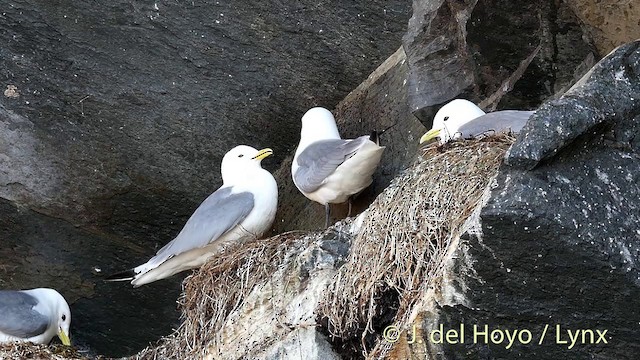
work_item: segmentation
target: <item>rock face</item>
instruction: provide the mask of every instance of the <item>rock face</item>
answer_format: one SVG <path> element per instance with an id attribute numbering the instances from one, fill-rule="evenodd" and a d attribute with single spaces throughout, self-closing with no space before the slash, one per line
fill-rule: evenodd
<path id="1" fill-rule="evenodd" d="M 520 109 L 533 108 L 574 80 L 574 72 L 580 63 L 592 53 L 588 37 L 584 36 L 578 19 L 564 2 L 537 2 L 498 0 L 458 1 L 444 0 L 434 1 L 414 0 L 414 13 L 403 41 L 409 65 L 408 92 L 409 107 L 425 126 L 430 128 L 433 115 L 439 106 L 456 97 L 463 97 L 478 101 L 499 93 L 489 106 L 501 108 L 508 107 Z"/>
<path id="2" fill-rule="evenodd" d="M 77 224 L 103 227 L 120 234 L 132 234 L 145 222 L 153 232 L 174 233 L 164 225 L 189 215 L 194 207 L 220 183 L 219 164 L 225 152 L 240 142 L 275 149 L 277 164 L 294 145 L 299 118 L 308 107 L 320 104 L 332 107 L 364 79 L 380 63 L 395 51 L 409 15 L 409 5 L 401 1 L 365 1 L 348 4 L 307 2 L 285 5 L 275 1 L 256 4 L 201 3 L 133 4 L 121 1 L 102 7 L 62 6 L 32 2 L 13 4 L 3 10 L 2 33 L 3 50 L 0 56 L 4 86 L 13 86 L 2 99 L 2 123 L 11 133 L 3 132 L 0 192 L 2 197 Z"/>
<path id="3" fill-rule="evenodd" d="M 640 132 L 640 40 L 621 47 L 597 64 L 583 80 L 561 99 L 545 103 L 519 136 L 507 156 L 507 163 L 498 175 L 489 198 L 481 213 L 482 237 L 469 236 L 461 244 L 450 264 L 451 288 L 463 301 L 441 302 L 436 317 L 421 322 L 425 334 L 443 324 L 445 329 L 459 329 L 460 324 L 467 326 L 466 344 L 436 346 L 430 350 L 438 354 L 435 358 L 521 358 L 525 359 L 594 358 L 634 359 L 640 350 L 636 329 L 640 319 L 640 235 L 637 228 L 640 217 L 640 160 L 638 156 Z M 491 330 L 529 331 L 532 336 L 531 344 L 516 340 L 511 348 L 506 341 L 472 341 L 473 325 Z M 571 346 L 569 331 L 580 335 L 575 345 Z"/>
<path id="4" fill-rule="evenodd" d="M 263 164 L 272 169 L 296 146 L 301 114 L 314 104 L 332 107 L 398 48 L 410 13 L 410 2 L 396 0 L 346 2 L 316 1 L 288 2 L 168 2 L 146 3 L 115 1 L 103 6 L 80 6 L 31 1 L 6 3 L 0 14 L 0 64 L 3 94 L 0 98 L 0 198 L 8 200 L 1 208 L 0 219 L 20 218 L 19 222 L 5 221 L 1 243 L 20 243 L 30 236 L 24 229 L 38 228 L 29 249 L 38 259 L 57 262 L 61 269 L 76 269 L 83 277 L 68 283 L 93 286 L 93 296 L 72 304 L 74 341 L 91 345 L 97 352 L 112 356 L 131 354 L 175 325 L 179 278 L 137 291 L 124 284 L 105 284 L 90 271 L 95 265 L 107 273 L 138 264 L 175 236 L 198 204 L 220 184 L 219 165 L 223 154 L 238 143 L 274 148 L 276 156 Z M 0 269 L 3 288 L 60 285 L 29 280 L 24 264 L 9 257 L 0 259 L 7 267 Z M 138 338 L 130 332 L 134 323 L 147 323 L 153 313 L 167 320 Z M 82 289 L 60 290 L 75 299 Z M 47 252 L 47 248 L 64 249 L 59 257 Z M 140 310 L 141 303 L 148 307 L 149 313 Z"/>
<path id="5" fill-rule="evenodd" d="M 603 2 L 595 0 L 568 0 L 567 2 L 582 21 L 587 30 L 601 54 L 606 54 L 619 45 L 638 39 L 640 35 L 640 8 L 635 0 L 618 0 Z"/>
<path id="6" fill-rule="evenodd" d="M 286 256 L 287 261 L 277 271 L 270 275 L 270 279 L 263 285 L 255 287 L 253 291 L 243 299 L 243 304 L 239 309 L 227 316 L 225 323 L 219 331 L 223 335 L 208 350 L 207 359 L 244 359 L 248 358 L 263 359 L 297 359 L 336 360 L 341 358 L 331 346 L 326 336 L 319 331 L 316 325 L 317 308 L 328 283 L 335 274 L 337 268 L 343 264 L 348 252 L 352 233 L 349 225 L 342 225 L 324 234 L 311 234 L 312 241 L 306 236 L 300 237 L 299 242 L 306 245 L 298 246 Z"/>

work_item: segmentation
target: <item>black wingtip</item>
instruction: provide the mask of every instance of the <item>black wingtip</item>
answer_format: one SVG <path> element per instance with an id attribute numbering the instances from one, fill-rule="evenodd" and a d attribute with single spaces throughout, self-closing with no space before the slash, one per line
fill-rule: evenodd
<path id="1" fill-rule="evenodd" d="M 129 269 L 118 273 L 113 274 L 105 278 L 104 281 L 111 281 L 109 282 L 118 281 L 126 281 L 133 280 L 136 274 L 135 273 L 133 269 Z"/>
<path id="2" fill-rule="evenodd" d="M 377 131 L 375 130 L 371 132 L 370 136 L 370 140 L 379 146 L 380 146 L 380 137 L 386 132 L 398 124 L 397 120 L 396 122 L 381 131 Z"/>
<path id="3" fill-rule="evenodd" d="M 379 137 L 380 133 L 377 131 L 373 130 L 370 135 L 369 140 L 376 144 L 377 145 L 379 145 L 380 138 Z"/>

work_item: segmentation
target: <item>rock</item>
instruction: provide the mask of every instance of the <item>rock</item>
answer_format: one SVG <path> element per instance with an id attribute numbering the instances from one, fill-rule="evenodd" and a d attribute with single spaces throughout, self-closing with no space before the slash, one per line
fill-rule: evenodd
<path id="1" fill-rule="evenodd" d="M 409 107 L 414 115 L 418 117 L 428 128 L 435 111 L 432 106 L 444 103 L 462 93 L 474 95 L 475 79 L 474 73 L 475 69 L 467 44 L 467 34 L 466 27 L 477 0 L 460 3 L 456 3 L 446 0 L 429 1 L 421 0 L 413 0 L 414 11 L 409 23 L 407 32 L 403 38 L 403 46 L 407 55 L 408 65 L 408 72 L 407 83 Z"/>
<path id="2" fill-rule="evenodd" d="M 17 116 L 23 124 L 14 134 L 29 140 L 29 149 L 2 134 L 2 144 L 15 150 L 0 165 L 0 192 L 2 197 L 80 226 L 90 226 L 112 233 L 142 238 L 152 231 L 164 239 L 175 233 L 200 201 L 220 184 L 219 163 L 224 153 L 240 142 L 275 149 L 272 165 L 280 162 L 294 145 L 300 115 L 311 105 L 326 104 L 332 107 L 396 49 L 409 15 L 409 5 L 401 1 L 368 1 L 324 7 L 318 2 L 242 4 L 175 3 L 138 5 L 120 0 L 106 7 L 54 6 L 31 1 L 4 8 L 1 39 L 5 46 L 0 58 L 6 88 L 21 96 L 3 96 L 1 124 L 14 123 Z M 27 157 L 32 161 L 28 169 L 20 163 Z"/>
<path id="3" fill-rule="evenodd" d="M 0 209 L 0 219 L 21 219 L 6 223 L 0 242 L 16 244 L 29 240 L 29 253 L 41 266 L 52 260 L 59 269 L 77 274 L 68 277 L 69 292 L 81 294 L 71 308 L 74 315 L 73 340 L 109 357 L 134 353 L 176 325 L 180 277 L 135 291 L 127 284 L 105 284 L 89 270 L 97 266 L 106 274 L 138 264 L 175 236 L 199 203 L 221 184 L 219 165 L 223 154 L 238 143 L 274 148 L 276 155 L 263 164 L 273 170 L 296 145 L 301 114 L 313 105 L 333 106 L 398 48 L 411 8 L 407 1 L 360 1 L 347 3 L 305 2 L 162 2 L 146 4 L 116 1 L 104 6 L 79 6 L 28 1 L 4 5 L 0 18 L 0 63 L 3 94 L 0 98 L 0 198 L 8 200 Z M 10 263 L 10 271 L 0 274 L 5 287 L 23 286 L 29 271 L 11 257 L 0 257 L 0 263 Z M 56 281 L 62 280 L 43 274 L 41 281 Z M 57 258 L 38 243 L 56 249 Z M 155 313 L 160 323 L 148 324 Z M 131 331 L 142 324 L 148 331 Z"/>
<path id="4" fill-rule="evenodd" d="M 409 65 L 409 107 L 427 128 L 431 127 L 432 118 L 438 107 L 456 97 L 463 97 L 478 102 L 498 92 L 502 92 L 495 105 L 499 108 L 532 109 L 564 87 L 573 82 L 575 70 L 593 53 L 588 38 L 584 34 L 579 20 L 564 2 L 557 3 L 497 0 L 486 0 L 459 2 L 447 0 L 434 1 L 414 0 L 414 13 L 403 41 Z M 521 76 L 509 79 L 525 59 L 536 54 Z"/>
<path id="5" fill-rule="evenodd" d="M 24 289 L 40 287 L 56 288 L 68 301 L 72 310 L 71 338 L 74 346 L 93 354 L 132 354 L 147 344 L 171 332 L 179 323 L 179 313 L 176 308 L 176 300 L 180 294 L 180 283 L 184 276 L 175 276 L 161 283 L 135 290 L 127 283 L 107 283 L 102 280 L 114 264 L 125 263 L 134 264 L 141 259 L 137 256 L 146 249 L 132 250 L 120 239 L 79 229 L 65 221 L 47 216 L 28 209 L 17 208 L 9 201 L 0 198 L 0 240 L 0 289 Z"/>
<path id="6" fill-rule="evenodd" d="M 634 0 L 623 0 L 609 1 L 605 3 L 593 0 L 568 0 L 566 1 L 576 14 L 581 20 L 591 37 L 592 37 L 597 48 L 601 54 L 607 54 L 616 47 L 623 44 L 640 38 L 640 8 Z"/>
<path id="7" fill-rule="evenodd" d="M 463 344 L 425 345 L 438 358 L 520 358 L 525 359 L 594 358 L 634 359 L 640 348 L 635 329 L 640 321 L 640 242 L 637 224 L 640 220 L 640 190 L 638 179 L 640 160 L 638 156 L 640 129 L 637 124 L 640 117 L 639 88 L 640 40 L 619 48 L 596 65 L 580 84 L 559 100 L 546 103 L 517 139 L 507 158 L 510 164 L 502 167 L 480 216 L 481 236 L 467 234 L 450 260 L 438 306 L 426 309 L 416 322 L 424 335 L 442 325 L 445 330 L 466 326 L 467 342 Z M 481 330 L 524 333 L 524 340 L 517 340 L 509 347 L 506 338 L 499 341 L 473 341 L 474 325 Z M 571 346 L 569 331 L 580 334 L 576 344 Z"/>
<path id="8" fill-rule="evenodd" d="M 595 66 L 571 89 L 561 99 L 547 103 L 536 112 L 519 135 L 518 140 L 507 154 L 506 163 L 514 167 L 532 169 L 543 161 L 549 160 L 565 147 L 576 141 L 581 137 L 598 136 L 610 132 L 613 136 L 611 140 L 624 148 L 634 148 L 638 141 L 634 137 L 638 130 L 638 126 L 633 120 L 640 112 L 640 40 L 621 47 L 607 56 Z"/>

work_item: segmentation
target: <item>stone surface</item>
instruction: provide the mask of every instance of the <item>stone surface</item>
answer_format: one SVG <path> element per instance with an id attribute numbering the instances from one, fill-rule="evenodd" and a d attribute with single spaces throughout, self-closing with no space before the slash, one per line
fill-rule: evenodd
<path id="1" fill-rule="evenodd" d="M 130 354 L 171 332 L 179 324 L 176 300 L 180 294 L 180 282 L 184 276 L 178 276 L 137 289 L 132 289 L 129 283 L 107 283 L 102 281 L 105 272 L 109 271 L 110 264 L 128 263 L 133 264 L 140 260 L 139 256 L 145 249 L 134 251 L 120 238 L 79 229 L 65 221 L 47 216 L 28 209 L 18 208 L 9 201 L 0 199 L 0 270 L 0 289 L 23 289 L 39 287 L 51 287 L 56 289 L 68 300 L 72 312 L 71 337 L 74 346 L 89 354 Z"/>
<path id="2" fill-rule="evenodd" d="M 580 81 L 561 98 L 547 103 L 536 112 L 519 135 L 518 140 L 509 151 L 506 158 L 506 163 L 514 167 L 530 169 L 552 158 L 561 150 L 582 137 L 600 137 L 604 134 L 606 140 L 611 142 L 611 146 L 632 149 L 638 146 L 637 132 L 639 128 L 634 118 L 640 115 L 640 41 L 636 41 L 621 47 L 594 66 Z"/>
<path id="3" fill-rule="evenodd" d="M 640 103 L 636 100 L 640 83 L 637 70 L 640 63 L 639 41 L 622 47 L 596 65 L 584 82 L 559 100 L 546 103 L 538 114 L 538 120 L 518 138 L 508 159 L 514 160 L 514 154 L 544 154 L 524 164 L 537 167 L 503 166 L 495 181 L 489 198 L 480 215 L 481 236 L 468 235 L 461 242 L 451 259 L 438 306 L 423 314 L 417 323 L 426 334 L 441 324 L 446 329 L 458 329 L 461 323 L 466 327 L 466 344 L 428 345 L 431 354 L 440 359 L 480 358 L 487 359 L 521 358 L 526 359 L 588 358 L 597 359 L 635 359 L 640 350 L 636 329 L 640 320 L 640 202 L 640 160 L 638 156 L 640 131 Z M 491 330 L 531 331 L 531 343 L 523 344 L 516 340 L 510 348 L 506 340 L 495 344 L 490 341 L 473 341 L 473 325 Z M 581 331 L 577 344 L 570 348 L 569 331 Z M 598 332 L 606 331 L 605 342 L 599 339 Z M 558 132 L 559 126 L 567 131 Z"/>
<path id="4" fill-rule="evenodd" d="M 341 358 L 331 347 L 325 335 L 319 331 L 316 322 L 316 309 L 329 281 L 333 278 L 337 268 L 344 263 L 355 228 L 349 224 L 342 223 L 323 233 L 313 233 L 301 236 L 284 258 L 288 260 L 261 286 L 256 286 L 250 294 L 243 299 L 241 307 L 226 317 L 225 322 L 219 332 L 222 336 L 208 351 L 207 359 L 287 359 L 336 360 Z"/>
<path id="5" fill-rule="evenodd" d="M 397 49 L 410 10 L 405 1 L 322 2 L 238 4 L 219 2 L 165 3 L 149 4 L 116 1 L 107 6 L 62 6 L 38 2 L 11 3 L 2 13 L 2 41 L 5 45 L 0 53 L 3 86 L 13 86 L 18 96 L 2 96 L 3 124 L 22 118 L 12 137 L 2 139 L 5 146 L 13 149 L 10 157 L 4 148 L 0 196 L 79 225 L 99 226 L 120 234 L 136 233 L 143 223 L 165 234 L 173 233 L 195 206 L 220 183 L 219 166 L 222 154 L 240 142 L 275 149 L 272 165 L 280 162 L 295 143 L 300 115 L 314 104 L 333 106 Z M 15 137 L 29 138 L 29 145 L 14 144 Z M 170 230 L 164 225 L 180 219 Z M 22 163 L 26 157 L 32 161 L 29 167 Z M 138 213 L 131 215 L 133 203 Z"/>
<path id="6" fill-rule="evenodd" d="M 426 1 L 422 0 L 413 0 L 414 13 L 409 21 L 407 32 L 403 38 L 403 46 L 407 55 L 408 63 L 408 100 L 411 111 L 427 126 L 435 111 L 431 106 L 444 103 L 462 93 L 473 94 L 475 86 L 475 66 L 467 45 L 467 22 L 473 10 L 477 0 L 459 2 L 447 0 Z"/>
<path id="7" fill-rule="evenodd" d="M 127 283 L 105 284 L 89 270 L 96 265 L 106 274 L 139 264 L 176 235 L 198 204 L 220 185 L 219 166 L 223 154 L 238 143 L 274 148 L 276 155 L 263 163 L 272 171 L 297 144 L 300 116 L 313 105 L 332 107 L 398 48 L 410 14 L 410 2 L 374 1 L 231 2 L 217 1 L 172 2 L 111 1 L 103 6 L 29 1 L 5 2 L 0 13 L 0 88 L 0 198 L 12 202 L 1 208 L 0 219 L 20 218 L 20 223 L 8 222 L 1 242 L 33 241 L 32 255 L 41 262 L 54 256 L 48 249 L 56 249 L 58 268 L 79 273 L 70 277 L 65 295 L 73 294 L 74 341 L 107 356 L 128 355 L 146 346 L 149 341 L 169 332 L 177 317 L 176 304 L 180 277 L 133 291 Z M 25 265 L 9 256 L 0 259 L 11 271 L 2 275 L 3 287 L 27 286 Z M 144 333 L 133 328 L 166 315 L 164 323 L 151 326 Z M 38 228 L 38 236 L 31 239 L 24 229 Z"/>
<path id="8" fill-rule="evenodd" d="M 606 2 L 594 0 L 567 0 L 567 2 L 582 21 L 584 25 L 587 29 L 599 51 L 603 55 L 607 54 L 616 47 L 625 43 L 636 40 L 640 38 L 640 5 L 634 0 L 612 0 Z"/>
<path id="9" fill-rule="evenodd" d="M 438 107 L 456 97 L 463 97 L 478 102 L 497 92 L 504 92 L 498 99 L 497 108 L 532 109 L 574 80 L 575 71 L 592 52 L 588 37 L 584 34 L 579 20 L 565 2 L 537 2 L 500 0 L 456 1 L 448 0 L 434 1 L 414 0 L 414 13 L 403 41 L 408 60 L 409 107 L 426 127 L 430 127 L 433 115 Z M 523 61 L 536 51 L 539 45 L 540 49 L 522 75 L 512 84 L 507 82 Z"/>
<path id="10" fill-rule="evenodd" d="M 387 187 L 391 180 L 411 163 L 418 148 L 418 139 L 427 129 L 413 116 L 407 105 L 407 70 L 406 57 L 402 49 L 399 49 L 353 91 L 333 109 L 339 129 L 343 138 L 354 138 L 358 136 L 368 134 L 373 130 L 389 129 L 381 136 L 380 143 L 386 147 L 380 164 L 374 176 L 374 183 L 353 200 L 352 217 L 366 209 L 373 199 Z M 292 229 L 316 230 L 324 226 L 325 215 L 323 206 L 308 199 L 299 192 L 293 183 L 290 173 L 292 153 L 274 174 L 279 185 L 279 208 L 273 232 L 278 233 Z M 344 218 L 348 212 L 348 204 L 332 205 L 332 221 Z"/>

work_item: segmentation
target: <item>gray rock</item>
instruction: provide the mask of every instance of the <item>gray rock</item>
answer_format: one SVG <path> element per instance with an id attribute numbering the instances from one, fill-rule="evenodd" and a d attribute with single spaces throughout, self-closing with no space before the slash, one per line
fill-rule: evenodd
<path id="1" fill-rule="evenodd" d="M 581 80 L 560 99 L 547 103 L 538 110 L 520 134 L 517 141 L 507 154 L 506 163 L 515 168 L 531 169 L 543 162 L 549 160 L 565 147 L 569 146 L 581 137 L 605 137 L 605 141 L 611 146 L 617 146 L 631 150 L 638 148 L 638 126 L 634 118 L 640 114 L 640 41 L 636 41 L 619 48 L 611 53 L 590 70 Z"/>
<path id="2" fill-rule="evenodd" d="M 408 3 L 399 0 L 340 3 L 310 1 L 295 3 L 268 2 L 254 3 L 202 2 L 133 4 L 119 0 L 107 6 L 68 6 L 29 1 L 3 8 L 0 39 L 4 45 L 0 57 L 3 86 L 15 85 L 17 97 L 3 96 L 0 123 L 6 124 L 16 117 L 29 126 L 13 130 L 30 141 L 23 146 L 1 133 L 0 143 L 16 150 L 0 164 L 0 174 L 8 176 L 0 180 L 0 196 L 50 215 L 64 218 L 76 225 L 97 227 L 107 232 L 146 238 L 149 229 L 164 239 L 175 233 L 197 204 L 220 184 L 219 165 L 223 153 L 239 143 L 274 148 L 276 156 L 264 165 L 274 168 L 295 145 L 300 116 L 312 105 L 334 106 L 397 48 L 411 10 Z M 27 155 L 31 161 L 29 168 L 21 165 Z"/>
<path id="3" fill-rule="evenodd" d="M 409 70 L 407 80 L 409 109 L 427 126 L 435 113 L 433 106 L 445 103 L 463 93 L 473 93 L 475 85 L 475 64 L 467 47 L 467 34 L 466 27 L 477 0 L 467 2 L 454 5 L 446 0 L 429 1 L 421 0 L 413 0 L 414 11 L 409 23 L 407 32 L 403 38 L 403 46 L 407 56 Z"/>
<path id="4" fill-rule="evenodd" d="M 455 301 L 439 307 L 436 320 L 422 325 L 427 329 L 443 323 L 446 330 L 464 324 L 471 340 L 473 325 L 495 329 L 529 331 L 534 336 L 530 344 L 515 343 L 507 350 L 507 343 L 481 342 L 441 346 L 437 350 L 441 359 L 464 358 L 500 359 L 506 358 L 537 359 L 580 358 L 611 359 L 634 359 L 640 350 L 636 329 L 640 320 L 640 239 L 640 190 L 639 125 L 640 115 L 639 88 L 640 41 L 622 46 L 597 64 L 585 80 L 561 99 L 544 105 L 531 125 L 516 141 L 508 158 L 512 166 L 503 166 L 487 203 L 481 211 L 482 237 L 468 236 L 452 259 L 451 271 L 456 274 L 450 290 L 463 295 L 464 301 Z M 568 330 L 581 332 L 578 343 L 570 349 Z M 539 343 L 546 327 L 546 337 Z M 598 332 L 607 333 L 601 340 Z"/>
<path id="5" fill-rule="evenodd" d="M 239 143 L 273 148 L 276 155 L 263 163 L 272 171 L 296 145 L 301 114 L 313 105 L 332 107 L 398 48 L 410 14 L 410 3 L 401 0 L 341 2 L 315 1 L 290 2 L 270 1 L 253 2 L 201 1 L 144 3 L 118 0 L 97 6 L 30 1 L 6 3 L 0 14 L 0 77 L 4 94 L 0 99 L 0 198 L 11 201 L 0 208 L 0 219 L 20 218 L 20 223 L 7 222 L 0 243 L 33 241 L 33 256 L 43 261 L 59 261 L 61 267 L 82 274 L 76 283 L 94 287 L 95 298 L 82 296 L 71 306 L 74 313 L 73 341 L 86 344 L 105 356 L 120 356 L 134 353 L 175 326 L 179 278 L 135 291 L 126 284 L 105 284 L 89 270 L 96 265 L 106 274 L 137 264 L 173 238 L 199 203 L 221 184 L 219 166 L 223 153 Z M 4 287 L 23 286 L 27 269 L 9 256 L 0 258 L 0 264 L 9 263 L 8 271 L 0 273 Z M 42 286 L 60 284 L 51 276 L 42 276 Z M 58 258 L 47 252 L 48 247 L 65 249 Z M 142 323 L 149 327 L 142 335 L 132 329 Z"/>
<path id="6" fill-rule="evenodd" d="M 479 102 L 496 93 L 505 92 L 498 97 L 497 108 L 532 109 L 574 80 L 574 72 L 589 55 L 594 53 L 588 36 L 583 33 L 580 22 L 568 5 L 564 3 L 497 0 L 476 0 L 464 2 L 445 0 L 434 1 L 414 0 L 414 13 L 403 41 L 408 61 L 408 98 L 410 110 L 430 129 L 433 116 L 438 107 L 454 98 L 461 97 Z M 540 49 L 521 76 L 514 78 L 515 82 L 510 79 L 525 59 L 535 52 L 539 45 Z"/>

